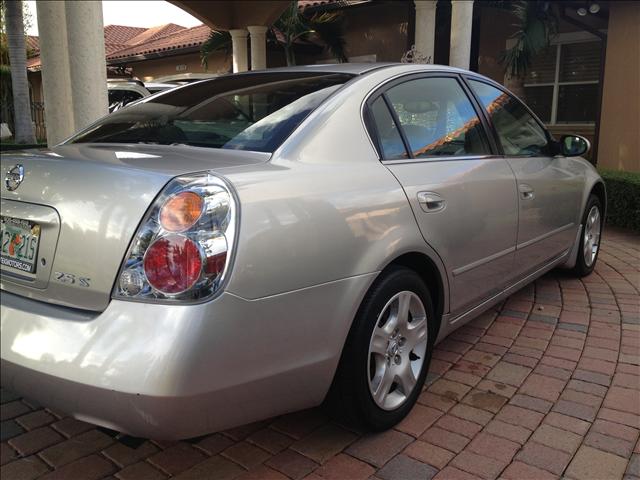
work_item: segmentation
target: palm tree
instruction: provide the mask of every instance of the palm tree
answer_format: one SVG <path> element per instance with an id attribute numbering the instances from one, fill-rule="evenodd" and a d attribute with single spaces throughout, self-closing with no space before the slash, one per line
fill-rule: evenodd
<path id="1" fill-rule="evenodd" d="M 21 0 L 3 1 L 5 12 L 5 25 L 11 71 L 11 82 L 13 95 L 14 115 L 14 135 L 16 143 L 27 144 L 35 144 L 35 138 L 31 114 L 31 108 L 26 63 L 26 50 L 23 19 L 23 6 Z"/>
<path id="2" fill-rule="evenodd" d="M 523 100 L 525 96 L 524 83 L 526 74 L 534 58 L 548 47 L 552 38 L 557 32 L 557 17 L 549 1 L 534 0 L 530 1 L 521 0 L 517 1 L 502 1 L 492 2 L 495 7 L 509 9 L 517 20 L 514 25 L 517 29 L 512 38 L 514 42 L 512 46 L 503 52 L 500 61 L 505 68 L 506 77 L 506 86 L 515 94 Z"/>
<path id="3" fill-rule="evenodd" d="M 208 38 L 201 46 L 200 53 L 202 66 L 206 69 L 208 69 L 208 60 L 211 55 L 216 52 L 224 52 L 226 57 L 231 53 L 232 47 L 232 41 L 230 33 L 226 31 L 211 30 Z"/>
<path id="4" fill-rule="evenodd" d="M 293 0 L 285 11 L 268 31 L 268 40 L 279 44 L 283 47 L 288 67 L 296 64 L 294 45 L 296 41 L 315 35 L 328 50 L 334 58 L 341 62 L 346 62 L 345 48 L 342 15 L 338 13 L 329 13 L 315 14 L 308 17 L 299 11 L 297 1 Z M 224 51 L 227 55 L 231 49 L 231 38 L 228 32 L 212 30 L 208 40 L 201 45 L 201 60 L 206 69 L 209 55 L 217 51 Z"/>
<path id="5" fill-rule="evenodd" d="M 310 17 L 304 16 L 298 9 L 297 1 L 292 1 L 289 6 L 272 27 L 273 34 L 284 49 L 287 66 L 295 65 L 296 61 L 293 49 L 295 42 L 300 39 L 304 39 L 314 33 L 334 57 L 341 62 L 347 61 L 344 49 L 345 42 L 341 15 L 336 13 L 328 13 L 316 14 Z M 278 39 L 277 33 L 281 33 L 281 39 Z"/>

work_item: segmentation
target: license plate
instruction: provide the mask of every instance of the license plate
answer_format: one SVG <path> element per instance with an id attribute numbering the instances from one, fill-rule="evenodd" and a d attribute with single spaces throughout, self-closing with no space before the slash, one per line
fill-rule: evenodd
<path id="1" fill-rule="evenodd" d="M 34 273 L 36 269 L 38 248 L 41 229 L 39 224 L 31 221 L 9 217 L 2 216 L 0 219 L 0 239 L 1 243 L 0 254 L 0 263 L 4 266 L 11 267 L 29 273 Z"/>

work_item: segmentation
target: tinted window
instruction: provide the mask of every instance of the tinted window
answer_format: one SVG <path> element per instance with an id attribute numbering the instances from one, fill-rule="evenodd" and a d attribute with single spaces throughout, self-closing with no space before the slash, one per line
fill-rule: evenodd
<path id="1" fill-rule="evenodd" d="M 389 89 L 386 94 L 398 116 L 400 123 L 415 157 L 485 154 L 489 153 L 482 125 L 470 101 L 457 81 L 452 78 L 424 78 L 405 82 Z"/>
<path id="2" fill-rule="evenodd" d="M 231 76 L 219 78 L 190 85 L 155 96 L 106 117 L 96 125 L 72 138 L 71 143 L 105 142 L 114 143 L 184 144 L 196 146 L 271 152 L 275 150 L 303 119 L 329 95 L 352 77 L 352 75 L 286 72 Z"/>
<path id="3" fill-rule="evenodd" d="M 505 155 L 546 155 L 548 141 L 545 131 L 521 103 L 515 98 L 499 89 L 485 83 L 471 80 L 470 84 L 490 116 L 503 148 Z"/>
<path id="4" fill-rule="evenodd" d="M 383 159 L 398 159 L 407 158 L 407 153 L 403 141 L 391 114 L 383 98 L 379 97 L 371 104 L 371 113 L 376 128 L 378 141 Z"/>
<path id="5" fill-rule="evenodd" d="M 582 84 L 560 85 L 558 91 L 557 122 L 576 123 L 592 123 L 597 117 L 597 105 L 598 91 L 599 87 L 597 83 L 592 83 L 588 84 Z"/>

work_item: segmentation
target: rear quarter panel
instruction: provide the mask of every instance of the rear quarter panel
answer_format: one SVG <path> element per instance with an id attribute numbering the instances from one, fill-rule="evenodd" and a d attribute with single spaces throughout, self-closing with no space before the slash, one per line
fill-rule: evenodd
<path id="1" fill-rule="evenodd" d="M 227 177 L 236 188 L 241 206 L 239 237 L 235 261 L 227 290 L 245 298 L 253 299 L 355 276 L 380 271 L 394 259 L 406 252 L 421 252 L 427 254 L 438 266 L 446 283 L 446 276 L 436 253 L 424 242 L 403 189 L 396 179 L 380 161 L 366 132 L 361 116 L 361 108 L 367 94 L 394 73 L 386 70 L 368 74 L 342 89 L 311 114 L 265 165 L 227 172 Z"/>

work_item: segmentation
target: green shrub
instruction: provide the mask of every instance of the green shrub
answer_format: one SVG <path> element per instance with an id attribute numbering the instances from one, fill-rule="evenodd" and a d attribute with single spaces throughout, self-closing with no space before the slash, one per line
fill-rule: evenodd
<path id="1" fill-rule="evenodd" d="M 607 224 L 633 229 L 640 232 L 640 173 L 608 170 L 601 170 L 600 173 L 605 182 L 607 193 Z"/>

